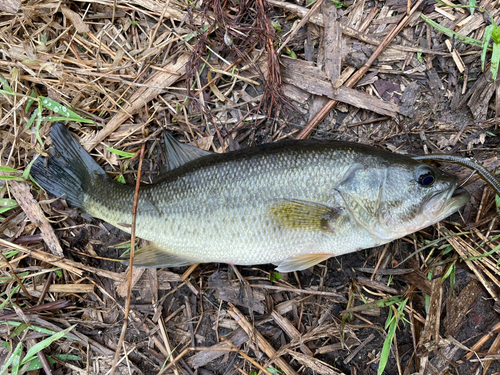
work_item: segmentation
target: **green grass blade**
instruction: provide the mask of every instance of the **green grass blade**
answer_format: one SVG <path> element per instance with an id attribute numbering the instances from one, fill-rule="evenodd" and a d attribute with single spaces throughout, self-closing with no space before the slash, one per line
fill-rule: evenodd
<path id="1" fill-rule="evenodd" d="M 19 373 L 19 369 L 21 365 L 20 361 L 21 359 L 21 353 L 18 354 L 14 359 L 12 366 L 12 370 L 11 375 L 16 375 Z"/>
<path id="2" fill-rule="evenodd" d="M 27 130 L 31 127 L 35 119 L 39 116 L 40 112 L 40 109 L 38 108 L 36 108 L 33 112 L 29 120 L 26 125 L 24 130 L 26 131 Z"/>
<path id="3" fill-rule="evenodd" d="M 445 273 L 441 279 L 442 284 L 448 277 L 451 277 L 452 273 L 456 272 L 455 271 L 456 266 L 456 262 L 452 262 L 448 267 Z"/>
<path id="4" fill-rule="evenodd" d="M 0 171 L 3 172 L 14 173 L 18 173 L 19 171 L 13 168 L 5 166 L 0 166 Z"/>
<path id="5" fill-rule="evenodd" d="M 0 90 L 0 94 L 13 95 L 15 94 L 12 92 L 11 92 L 4 90 Z"/>
<path id="6" fill-rule="evenodd" d="M 389 315 L 386 324 L 387 333 L 381 353 L 377 375 L 382 375 L 384 371 L 387 364 L 390 353 L 390 349 L 400 320 L 406 321 L 404 317 L 403 312 L 409 298 L 406 298 L 400 305 L 396 310 L 393 305 L 390 309 Z"/>
<path id="7" fill-rule="evenodd" d="M 13 363 L 13 367 L 17 359 L 17 367 L 19 367 L 19 362 L 21 354 L 22 347 L 22 343 L 20 342 L 19 342 L 12 354 L 9 358 L 5 363 L 3 368 L 0 369 L 0 375 L 2 375 L 8 367 Z"/>
<path id="8" fill-rule="evenodd" d="M 470 257 L 465 260 L 470 261 L 481 259 L 489 256 L 495 253 L 500 249 L 500 245 L 497 245 L 496 247 L 488 252 L 485 253 L 477 256 Z"/>
<path id="9" fill-rule="evenodd" d="M 492 23 L 494 24 L 494 20 L 491 13 L 484 8 L 476 5 L 476 0 L 469 0 L 469 5 L 451 5 L 440 0 L 435 1 L 443 6 L 451 8 L 466 8 L 470 10 L 472 16 L 474 13 L 475 9 L 477 9 L 487 14 L 489 17 Z"/>
<path id="10" fill-rule="evenodd" d="M 42 122 L 42 116 L 43 108 L 41 104 L 41 102 L 39 102 L 39 111 L 36 120 L 35 132 L 35 136 L 39 143 L 43 146 L 44 144 L 39 132 Z"/>
<path id="11" fill-rule="evenodd" d="M 414 252 L 398 264 L 398 267 L 410 259 L 414 256 L 426 249 L 437 245 L 440 242 L 456 236 L 459 236 L 468 234 L 471 232 L 461 232 L 459 233 L 454 233 L 454 234 L 439 238 L 435 240 L 431 241 L 424 246 Z"/>
<path id="12" fill-rule="evenodd" d="M 470 10 L 471 14 L 471 16 L 475 14 L 474 13 L 476 5 L 476 0 L 469 0 L 469 5 L 471 6 Z"/>
<path id="13" fill-rule="evenodd" d="M 481 58 L 481 64 L 483 73 L 484 71 L 485 64 L 486 58 L 486 56 L 494 27 L 493 25 L 490 25 L 485 28 L 483 39 Z"/>
<path id="14" fill-rule="evenodd" d="M 27 323 L 24 323 L 24 322 L 17 327 L 9 336 L 8 335 L 9 339 L 11 339 L 17 336 L 18 336 L 26 330 L 28 329 L 28 327 Z"/>
<path id="15" fill-rule="evenodd" d="M 459 34 L 449 29 L 444 27 L 427 17 L 423 13 L 419 16 L 427 23 L 433 27 L 440 32 L 446 35 L 451 38 L 455 37 L 455 40 L 471 45 L 478 47 L 482 47 L 482 41 Z"/>
<path id="16" fill-rule="evenodd" d="M 34 163 L 40 155 L 38 153 L 28 165 L 25 169 L 22 176 L 26 180 L 28 179 L 31 168 Z"/>
<path id="17" fill-rule="evenodd" d="M 29 365 L 26 369 L 27 372 L 32 371 L 34 371 L 42 368 L 43 366 L 37 356 L 30 361 Z M 52 365 L 55 361 L 49 357 L 47 357 L 47 359 L 50 365 Z"/>
<path id="18" fill-rule="evenodd" d="M 394 304 L 402 302 L 404 300 L 403 296 L 395 296 L 390 298 L 382 299 L 378 300 L 374 302 L 361 305 L 348 309 L 341 311 L 341 313 L 347 313 L 363 311 L 367 310 L 371 310 L 375 308 L 380 308 L 390 306 Z"/>
<path id="19" fill-rule="evenodd" d="M 13 290 L 10 291 L 10 296 L 6 297 L 5 299 L 0 305 L 0 310 L 2 309 L 10 303 L 10 300 L 20 288 L 19 284 L 15 287 L 11 289 Z M 1 296 L 5 295 L 4 294 L 7 296 L 6 292 L 5 292 L 1 294 L 0 295 Z M 4 255 L 6 255 L 5 253 Z M 1 285 L 1 281 L 0 283 Z"/>
<path id="20" fill-rule="evenodd" d="M 32 325 L 31 327 L 30 325 L 30 329 L 37 332 L 46 334 L 48 335 L 52 335 L 56 333 L 57 332 L 48 329 Z M 23 324 L 21 322 L 11 321 L 6 321 L 5 323 L 15 327 L 17 327 L 21 324 Z"/>
<path id="21" fill-rule="evenodd" d="M 8 274 L 8 276 L 4 276 L 0 277 L 0 283 L 3 284 L 8 283 L 17 279 L 12 276 L 10 275 L 12 274 Z M 21 272 L 16 275 L 18 279 L 21 279 L 25 277 L 30 273 L 27 272 Z"/>
<path id="22" fill-rule="evenodd" d="M 2 84 L 6 91 L 2 90 L 0 91 L 4 91 L 2 93 L 10 94 L 14 94 L 14 92 L 7 81 L 2 77 L 0 75 L 0 83 Z"/>
<path id="23" fill-rule="evenodd" d="M 30 348 L 27 353 L 22 362 L 22 365 L 33 359 L 34 356 L 39 352 L 52 344 L 53 342 L 58 340 L 63 337 L 77 325 L 70 326 L 66 329 L 56 333 L 49 337 L 41 341 Z"/>
<path id="24" fill-rule="evenodd" d="M 42 119 L 47 122 L 67 121 L 78 121 L 84 123 L 94 123 L 89 120 L 81 121 L 83 120 L 71 120 L 66 117 L 52 116 L 47 116 Z"/>
<path id="25" fill-rule="evenodd" d="M 5 181 L 9 180 L 24 181 L 22 177 L 14 176 L 0 176 L 0 180 L 5 180 Z"/>
<path id="26" fill-rule="evenodd" d="M 397 326 L 397 321 L 395 318 L 391 323 L 387 332 L 387 335 L 382 350 L 378 368 L 377 375 L 382 375 L 384 371 L 387 364 L 390 353 L 390 349 L 392 344 L 393 338 L 395 334 Z"/>
<path id="27" fill-rule="evenodd" d="M 29 113 L 28 112 L 31 107 L 34 102 L 35 104 L 36 98 L 36 92 L 33 90 L 31 90 L 30 94 L 27 96 L 31 99 L 28 99 L 25 109 L 25 113 Z"/>
<path id="28" fill-rule="evenodd" d="M 52 358 L 56 358 L 60 360 L 65 362 L 68 361 L 82 361 L 81 357 L 75 355 L 67 354 L 61 354 L 57 355 L 47 356 L 47 359 L 50 365 L 51 365 L 57 362 Z M 26 372 L 33 371 L 40 369 L 43 367 L 41 363 L 38 358 L 39 357 L 35 357 L 30 363 L 29 366 L 26 370 Z"/>
<path id="29" fill-rule="evenodd" d="M 56 102 L 49 98 L 40 96 L 39 99 L 42 106 L 64 117 L 55 117 L 51 119 L 57 119 L 68 121 L 73 121 L 92 124 L 94 121 L 86 119 L 76 113 L 68 109 L 61 104 Z M 57 120 L 50 120 L 53 121 Z M 52 117 L 47 117 L 50 118 Z"/>
<path id="30" fill-rule="evenodd" d="M 110 152 L 122 157 L 123 158 L 130 158 L 134 156 L 136 154 L 134 153 L 127 152 L 109 147 L 107 147 L 107 150 L 110 151 Z"/>
<path id="31" fill-rule="evenodd" d="M 82 359 L 82 358 L 76 355 L 68 354 L 59 354 L 51 356 L 58 359 L 59 359 L 63 361 L 81 361 Z"/>
<path id="32" fill-rule="evenodd" d="M 496 30 L 494 30 L 492 36 L 494 40 L 493 49 L 491 60 L 491 65 L 490 70 L 492 74 L 492 78 L 494 82 L 495 81 L 497 77 L 499 67 L 500 55 L 500 44 L 495 41 L 495 36 Z M 500 28 L 495 28 L 499 29 L 500 32 Z"/>

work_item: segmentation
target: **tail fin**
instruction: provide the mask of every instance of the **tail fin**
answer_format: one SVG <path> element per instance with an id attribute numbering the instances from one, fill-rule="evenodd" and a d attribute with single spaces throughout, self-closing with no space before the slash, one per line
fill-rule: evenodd
<path id="1" fill-rule="evenodd" d="M 62 123 L 55 123 L 51 128 L 50 135 L 54 145 L 51 151 L 51 156 L 47 159 L 38 158 L 31 168 L 31 175 L 40 186 L 54 196 L 65 198 L 70 205 L 81 208 L 86 191 L 90 188 L 91 180 L 99 176 L 107 178 L 105 171 L 99 165 L 86 151 L 70 133 Z"/>

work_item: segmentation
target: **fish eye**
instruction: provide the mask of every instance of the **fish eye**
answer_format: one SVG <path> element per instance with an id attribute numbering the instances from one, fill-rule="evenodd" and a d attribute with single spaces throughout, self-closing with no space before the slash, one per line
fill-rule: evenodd
<path id="1" fill-rule="evenodd" d="M 418 168 L 416 175 L 417 179 L 417 181 L 421 186 L 425 187 L 429 187 L 433 185 L 435 181 L 435 177 L 432 171 L 432 170 L 425 166 L 423 167 Z"/>

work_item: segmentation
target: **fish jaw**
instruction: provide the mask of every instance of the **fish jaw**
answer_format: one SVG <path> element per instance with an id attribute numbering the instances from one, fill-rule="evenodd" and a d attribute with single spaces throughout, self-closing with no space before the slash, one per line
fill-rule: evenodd
<path id="1" fill-rule="evenodd" d="M 454 182 L 450 187 L 431 196 L 420 208 L 412 219 L 402 223 L 396 222 L 389 212 L 385 211 L 382 217 L 374 224 L 373 229 L 369 230 L 375 238 L 384 241 L 378 244 L 386 243 L 405 236 L 412 233 L 417 232 L 436 223 L 441 221 L 456 212 L 468 202 L 470 198 L 470 194 L 466 191 L 456 192 L 457 182 Z"/>
<path id="2" fill-rule="evenodd" d="M 411 225 L 406 227 L 407 233 L 408 234 L 418 231 L 443 220 L 459 210 L 461 208 L 469 201 L 470 195 L 468 192 L 464 191 L 456 193 L 456 183 L 453 186 L 446 190 L 438 193 L 431 197 L 422 207 L 419 214 L 419 220 L 414 221 Z"/>
<path id="3" fill-rule="evenodd" d="M 426 226 L 433 224 L 442 220 L 456 212 L 468 202 L 470 198 L 470 194 L 466 191 L 455 193 L 455 187 L 444 192 L 438 194 L 433 197 L 423 206 L 422 213 L 427 219 L 428 224 Z"/>

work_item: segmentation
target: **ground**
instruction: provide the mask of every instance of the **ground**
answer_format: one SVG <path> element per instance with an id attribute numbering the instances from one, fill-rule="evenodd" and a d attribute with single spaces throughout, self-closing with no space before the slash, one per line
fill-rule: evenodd
<path id="1" fill-rule="evenodd" d="M 483 0 L 473 12 L 466 1 L 355 1 L 255 0 L 171 1 L 127 0 L 91 2 L 9 1 L 0 2 L 0 253 L 0 338 L 0 361 L 10 373 L 109 373 L 117 347 L 121 347 L 116 373 L 235 374 L 277 373 L 326 374 L 499 374 L 498 264 L 498 200 L 480 175 L 461 165 L 434 162 L 441 169 L 458 176 L 472 199 L 460 212 L 433 226 L 386 245 L 330 259 L 307 270 L 285 274 L 276 273 L 272 265 L 250 267 L 210 264 L 168 269 L 134 269 L 132 293 L 127 293 L 128 268 L 117 259 L 130 247 L 130 235 L 47 194 L 29 178 L 30 162 L 48 154 L 51 143 L 49 131 L 54 121 L 63 121 L 112 178 L 134 186 L 142 159 L 142 184 L 154 182 L 165 164 L 162 133 L 167 130 L 179 140 L 213 152 L 226 152 L 265 143 L 297 138 L 333 139 L 367 144 L 405 155 L 446 154 L 470 157 L 494 174 L 499 165 L 498 90 L 494 69 L 498 69 L 497 29 L 499 1 Z M 124 338 L 120 337 L 126 315 L 129 321 Z"/>

